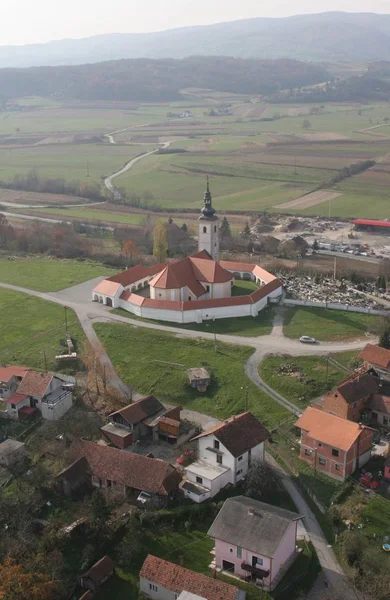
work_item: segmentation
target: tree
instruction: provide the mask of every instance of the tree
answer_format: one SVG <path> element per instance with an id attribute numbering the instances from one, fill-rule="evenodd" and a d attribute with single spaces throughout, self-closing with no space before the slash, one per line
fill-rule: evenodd
<path id="1" fill-rule="evenodd" d="M 319 244 L 316 238 L 313 243 L 312 248 L 315 252 L 316 251 L 319 249 Z"/>
<path id="2" fill-rule="evenodd" d="M 127 240 L 123 245 L 122 249 L 122 253 L 126 258 L 129 264 L 129 265 L 133 265 L 134 260 L 138 254 L 137 246 L 133 240 Z"/>
<path id="3" fill-rule="evenodd" d="M 263 496 L 275 490 L 279 485 L 278 480 L 274 472 L 268 463 L 258 460 L 253 460 L 249 468 L 245 484 L 245 495 L 255 499 L 263 499 Z"/>
<path id="4" fill-rule="evenodd" d="M 390 349 L 390 328 L 386 328 L 382 333 L 380 337 L 379 344 L 379 346 L 388 349 Z"/>
<path id="5" fill-rule="evenodd" d="M 377 283 L 377 288 L 380 289 L 386 290 L 387 285 L 385 276 L 382 274 L 378 276 Z"/>
<path id="6" fill-rule="evenodd" d="M 167 235 L 165 226 L 163 222 L 158 222 L 155 227 L 153 234 L 153 255 L 160 264 L 165 261 L 167 256 L 168 246 L 167 239 Z"/>
<path id="7" fill-rule="evenodd" d="M 222 221 L 220 230 L 221 232 L 221 237 L 222 241 L 224 238 L 231 238 L 232 236 L 231 231 L 230 224 L 225 215 Z"/>
<path id="8" fill-rule="evenodd" d="M 306 130 L 310 129 L 312 125 L 310 120 L 306 119 L 304 119 L 302 123 L 302 128 Z"/>
<path id="9" fill-rule="evenodd" d="M 183 223 L 181 227 L 181 229 L 185 232 L 189 231 L 188 230 L 188 228 L 186 224 L 186 223 Z"/>
<path id="10" fill-rule="evenodd" d="M 32 572 L 25 571 L 22 566 L 10 558 L 6 558 L 3 563 L 0 563 L 0 600 L 52 600 L 58 592 L 56 583 L 47 575 L 36 571 Z"/>
<path id="11" fill-rule="evenodd" d="M 249 237 L 251 233 L 250 228 L 248 221 L 247 221 L 244 228 L 243 232 L 243 236 L 245 237 Z"/>
<path id="12" fill-rule="evenodd" d="M 168 223 L 171 224 L 173 223 L 173 218 L 170 216 L 168 219 Z"/>

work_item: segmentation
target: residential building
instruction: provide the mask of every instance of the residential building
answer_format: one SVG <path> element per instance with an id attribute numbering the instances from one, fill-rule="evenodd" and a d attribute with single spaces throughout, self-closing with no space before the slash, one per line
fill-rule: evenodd
<path id="1" fill-rule="evenodd" d="M 27 367 L 11 366 L 0 366 L 0 401 L 3 401 L 16 392 L 18 386 L 29 369 Z"/>
<path id="2" fill-rule="evenodd" d="M 379 378 L 390 381 L 390 350 L 381 347 L 377 345 L 367 344 L 358 357 L 364 361 L 365 370 L 374 369 Z"/>
<path id="3" fill-rule="evenodd" d="M 212 205 L 211 193 L 207 182 L 198 229 L 198 252 L 184 259 L 150 267 L 139 265 L 100 282 L 92 292 L 92 300 L 115 308 L 119 307 L 140 317 L 182 323 L 200 322 L 220 318 L 247 316 L 256 316 L 273 299 L 279 298 L 282 294 L 282 283 L 275 276 L 261 268 L 259 265 L 225 261 L 219 261 L 219 233 L 218 218 Z M 247 295 L 231 296 L 235 278 L 249 279 L 257 283 L 260 288 Z"/>
<path id="4" fill-rule="evenodd" d="M 74 462 L 58 474 L 56 478 L 58 485 L 64 494 L 70 495 L 83 486 L 88 485 L 130 501 L 136 501 L 140 493 L 144 492 L 150 506 L 166 505 L 176 494 L 182 477 L 173 466 L 165 461 L 98 444 L 84 440 L 78 440 L 74 445 L 73 450 L 75 458 Z"/>
<path id="5" fill-rule="evenodd" d="M 194 435 L 195 428 L 186 422 L 181 421 L 181 406 L 166 409 L 163 404 L 153 396 L 148 396 L 124 407 L 114 412 L 109 415 L 110 422 L 101 428 L 105 436 L 116 446 L 123 449 L 139 442 L 152 442 L 165 441 L 174 445 L 180 445 Z"/>
<path id="6" fill-rule="evenodd" d="M 9 438 L 0 443 L 0 466 L 6 467 L 10 467 L 16 462 L 23 459 L 26 455 L 25 443 Z"/>
<path id="7" fill-rule="evenodd" d="M 29 370 L 25 374 L 16 391 L 6 399 L 7 406 L 8 418 L 15 420 L 24 420 L 30 418 L 34 418 L 39 412 L 44 419 L 55 421 L 63 416 L 72 405 L 72 392 L 64 380 L 59 377 L 49 373 L 45 373 Z"/>
<path id="8" fill-rule="evenodd" d="M 207 534 L 215 540 L 215 569 L 237 576 L 247 581 L 259 584 L 265 589 L 272 590 L 279 582 L 297 556 L 296 544 L 297 536 L 297 525 L 302 515 L 242 496 L 227 499 Z"/>
<path id="9" fill-rule="evenodd" d="M 84 589 L 94 592 L 114 574 L 115 570 L 115 565 L 111 558 L 106 555 L 98 561 L 86 572 L 80 576 L 80 586 Z"/>
<path id="10" fill-rule="evenodd" d="M 185 481 L 181 484 L 185 496 L 198 503 L 213 497 L 228 484 L 235 485 L 244 479 L 253 460 L 263 461 L 265 453 L 265 441 L 270 438 L 270 433 L 251 412 L 247 412 L 232 417 L 221 424 L 195 437 L 198 442 L 198 460 L 185 468 Z"/>
<path id="11" fill-rule="evenodd" d="M 205 392 L 209 386 L 211 378 L 209 372 L 203 367 L 198 368 L 191 368 L 187 370 L 189 382 L 192 388 L 196 389 L 201 392 Z"/>
<path id="12" fill-rule="evenodd" d="M 192 600 L 194 595 L 196 599 L 206 600 L 245 600 L 246 593 L 234 586 L 193 571 L 149 554 L 145 560 L 140 572 L 140 589 L 143 596 L 155 600 L 181 600 L 188 597 Z"/>
<path id="13" fill-rule="evenodd" d="M 325 394 L 319 401 L 318 406 L 324 411 L 342 418 L 358 422 L 363 422 L 372 426 L 390 427 L 390 383 L 384 379 L 379 378 L 374 370 L 370 369 L 368 372 L 360 371 L 356 372 L 344 380 L 333 390 Z"/>
<path id="14" fill-rule="evenodd" d="M 385 480 L 390 481 L 390 456 L 388 456 L 385 461 L 384 468 L 384 473 L 383 473 Z"/>
<path id="15" fill-rule="evenodd" d="M 344 482 L 354 471 L 364 465 L 370 459 L 373 436 L 373 430 L 361 424 L 338 417 L 313 407 L 308 407 L 295 424 L 301 430 L 300 451 L 300 458 L 312 465 L 314 474 L 317 471 Z"/>

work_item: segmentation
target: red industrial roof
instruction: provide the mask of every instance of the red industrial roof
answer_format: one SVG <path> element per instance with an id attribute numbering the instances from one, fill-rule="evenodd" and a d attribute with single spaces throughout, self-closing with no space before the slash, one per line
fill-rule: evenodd
<path id="1" fill-rule="evenodd" d="M 362 225 L 378 227 L 383 227 L 390 228 L 390 221 L 373 220 L 369 219 L 357 219 L 353 221 L 354 226 L 355 225 Z"/>

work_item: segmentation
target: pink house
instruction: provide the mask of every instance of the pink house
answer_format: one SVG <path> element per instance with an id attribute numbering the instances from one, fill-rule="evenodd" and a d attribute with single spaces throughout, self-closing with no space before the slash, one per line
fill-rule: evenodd
<path id="1" fill-rule="evenodd" d="M 241 578 L 248 582 L 252 582 L 268 590 L 274 589 L 297 556 L 296 543 L 298 521 L 303 517 L 301 515 L 243 496 L 239 496 L 226 501 L 207 534 L 215 540 L 215 565 L 216 569 Z"/>

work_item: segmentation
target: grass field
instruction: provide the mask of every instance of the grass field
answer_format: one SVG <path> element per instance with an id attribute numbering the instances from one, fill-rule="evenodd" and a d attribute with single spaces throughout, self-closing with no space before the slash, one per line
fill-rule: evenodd
<path id="1" fill-rule="evenodd" d="M 235 280 L 234 285 L 231 290 L 232 296 L 236 296 L 247 295 L 252 293 L 259 288 L 258 287 L 254 282 L 242 280 Z"/>
<path id="2" fill-rule="evenodd" d="M 260 391 L 244 374 L 244 365 L 254 350 L 248 347 L 226 345 L 218 341 L 216 353 L 213 342 L 197 339 L 181 339 L 172 334 L 148 330 L 120 324 L 95 323 L 95 328 L 121 378 L 142 394 L 153 394 L 161 400 L 174 404 L 182 404 L 185 408 L 222 418 L 245 411 L 246 407 L 259 417 L 266 425 L 271 426 L 287 416 L 287 411 Z M 202 395 L 188 385 L 186 368 L 204 366 L 211 372 L 212 380 L 208 390 Z"/>
<path id="3" fill-rule="evenodd" d="M 304 334 L 322 341 L 346 341 L 356 339 L 364 339 L 367 333 L 374 335 L 378 333 L 382 319 L 364 314 L 319 308 L 290 308 L 285 311 L 283 332 L 286 337 L 297 339 Z"/>
<path id="4" fill-rule="evenodd" d="M 64 207 L 37 209 L 30 209 L 35 213 L 40 214 L 55 215 L 65 220 L 70 217 L 74 217 L 80 219 L 96 221 L 118 223 L 126 225 L 139 225 L 145 217 L 145 215 L 138 213 L 122 213 L 118 211 L 110 211 L 110 205 L 108 204 L 103 206 L 108 210 L 96 209 L 95 207 L 69 208 Z M 21 214 L 26 211 L 20 210 Z"/>
<path id="5" fill-rule="evenodd" d="M 44 370 L 45 366 L 44 351 L 46 354 L 47 366 L 49 370 L 54 370 L 56 365 L 55 356 L 63 349 L 59 342 L 65 338 L 64 310 L 61 306 L 19 293 L 0 288 L 0 337 L 1 341 L 0 352 L 0 362 L 22 365 Z M 68 329 L 75 344 L 77 352 L 81 352 L 85 343 L 85 338 L 78 320 L 74 312 L 69 309 L 67 311 Z"/>
<path id="6" fill-rule="evenodd" d="M 268 356 L 260 365 L 259 370 L 260 375 L 263 380 L 283 396 L 301 408 L 306 408 L 310 402 L 327 391 L 333 389 L 336 384 L 347 376 L 346 372 L 330 363 L 327 365 L 327 358 L 319 357 Z M 287 373 L 280 368 L 289 367 L 291 372 Z"/>
<path id="7" fill-rule="evenodd" d="M 15 285 L 42 292 L 57 291 L 70 287 L 99 276 L 110 276 L 118 272 L 117 271 L 104 265 L 87 260 L 83 261 L 42 257 L 34 257 L 32 258 L 0 258 L 0 282 Z"/>
<path id="8" fill-rule="evenodd" d="M 110 312 L 129 318 L 146 322 L 160 324 L 183 329 L 188 329 L 196 331 L 212 333 L 215 331 L 216 335 L 227 334 L 249 337 L 254 337 L 271 334 L 274 315 L 274 311 L 270 308 L 267 308 L 260 312 L 257 317 L 243 317 L 220 319 L 216 319 L 215 322 L 210 321 L 199 324 L 194 323 L 188 324 L 182 324 L 158 321 L 141 318 L 131 314 L 124 310 L 120 309 L 112 309 Z"/>

